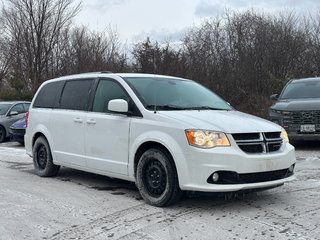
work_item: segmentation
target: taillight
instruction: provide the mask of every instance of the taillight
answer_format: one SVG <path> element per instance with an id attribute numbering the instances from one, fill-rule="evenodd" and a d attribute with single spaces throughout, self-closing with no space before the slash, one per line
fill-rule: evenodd
<path id="1" fill-rule="evenodd" d="M 26 127 L 28 127 L 28 122 L 29 112 L 27 112 L 26 111 L 25 116 Z"/>

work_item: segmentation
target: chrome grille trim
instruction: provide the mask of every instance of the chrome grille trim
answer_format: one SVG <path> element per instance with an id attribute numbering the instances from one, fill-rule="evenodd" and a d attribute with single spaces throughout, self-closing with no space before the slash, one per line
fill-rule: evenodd
<path id="1" fill-rule="evenodd" d="M 244 152 L 249 154 L 262 153 L 266 154 L 267 153 L 279 151 L 283 143 L 283 141 L 281 137 L 281 132 L 268 132 L 266 133 L 257 133 L 254 135 L 251 133 L 232 134 L 233 137 L 239 148 Z M 259 138 L 254 137 L 256 138 L 249 139 L 249 136 L 259 136 Z"/>

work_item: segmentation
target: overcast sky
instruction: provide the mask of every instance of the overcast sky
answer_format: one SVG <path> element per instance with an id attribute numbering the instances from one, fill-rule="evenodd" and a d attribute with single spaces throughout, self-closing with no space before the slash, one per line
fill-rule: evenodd
<path id="1" fill-rule="evenodd" d="M 88 29 L 101 31 L 109 25 L 116 29 L 121 40 L 130 43 L 144 39 L 149 35 L 153 40 L 164 41 L 178 41 L 189 26 L 199 25 L 204 18 L 218 16 L 224 13 L 226 9 L 239 12 L 252 9 L 269 13 L 278 12 L 288 10 L 293 10 L 298 13 L 308 14 L 317 12 L 320 8 L 320 0 L 82 0 L 82 9 L 76 18 L 76 23 L 90 28 Z"/>

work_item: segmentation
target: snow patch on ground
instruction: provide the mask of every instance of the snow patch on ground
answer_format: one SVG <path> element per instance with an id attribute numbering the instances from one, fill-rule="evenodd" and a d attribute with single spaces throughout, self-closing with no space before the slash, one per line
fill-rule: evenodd
<path id="1" fill-rule="evenodd" d="M 31 162 L 32 160 L 26 153 L 25 149 L 21 147 L 22 148 L 4 147 L 0 146 L 0 161 L 20 162 Z"/>

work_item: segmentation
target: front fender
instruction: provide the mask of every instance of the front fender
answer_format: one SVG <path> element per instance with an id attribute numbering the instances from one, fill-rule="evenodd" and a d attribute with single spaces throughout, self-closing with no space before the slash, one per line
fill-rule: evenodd
<path id="1" fill-rule="evenodd" d="M 181 158 L 183 151 L 183 145 L 187 144 L 187 142 L 184 131 L 177 130 L 176 134 L 169 134 L 165 132 L 161 131 L 151 131 L 145 132 L 136 137 L 130 139 L 129 161 L 128 168 L 128 172 L 129 176 L 134 178 L 134 163 L 135 155 L 140 146 L 145 143 L 150 142 L 155 142 L 165 147 L 170 153 L 173 158 L 177 171 L 179 182 L 183 172 L 186 171 L 186 165 L 183 158 Z"/>

